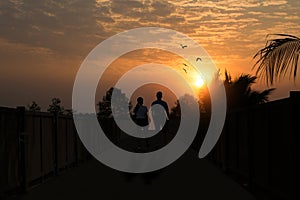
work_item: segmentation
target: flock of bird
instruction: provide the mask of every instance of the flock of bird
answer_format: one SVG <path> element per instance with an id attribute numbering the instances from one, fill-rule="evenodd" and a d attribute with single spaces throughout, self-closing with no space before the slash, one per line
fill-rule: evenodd
<path id="1" fill-rule="evenodd" d="M 187 45 L 181 44 L 180 45 L 182 49 L 189 47 Z M 196 60 L 196 62 L 201 61 L 203 60 L 199 57 L 197 57 Z M 185 73 L 188 73 L 186 68 L 182 68 Z M 182 64 L 186 67 L 190 67 L 185 63 Z"/>

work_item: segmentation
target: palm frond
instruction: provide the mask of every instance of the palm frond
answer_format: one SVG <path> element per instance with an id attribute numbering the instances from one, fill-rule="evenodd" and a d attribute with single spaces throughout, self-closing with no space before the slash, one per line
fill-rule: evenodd
<path id="1" fill-rule="evenodd" d="M 296 77 L 297 73 L 298 63 L 300 48 L 300 38 L 291 35 L 283 34 L 272 34 L 274 35 L 287 37 L 285 38 L 280 38 L 268 40 L 265 47 L 258 51 L 254 56 L 254 58 L 258 58 L 257 62 L 255 63 L 254 68 L 257 67 L 256 74 L 260 76 L 266 80 L 267 84 L 273 84 L 274 80 L 279 79 L 285 76 L 290 68 L 290 76 Z"/>
<path id="2" fill-rule="evenodd" d="M 268 99 L 269 95 L 276 89 L 274 88 L 269 88 L 271 89 L 267 89 L 265 90 L 259 94 L 260 98 L 260 102 L 258 103 L 264 103 L 270 100 Z"/>
<path id="3" fill-rule="evenodd" d="M 231 83 L 232 79 L 230 74 L 227 70 L 226 68 L 225 71 L 225 82 Z"/>
<path id="4" fill-rule="evenodd" d="M 269 34 L 265 37 L 268 38 L 270 36 L 279 36 L 292 38 L 296 39 L 300 39 L 299 37 L 293 35 L 287 34 Z"/>
<path id="5" fill-rule="evenodd" d="M 255 81 L 257 78 L 258 77 L 247 74 L 243 74 L 239 76 L 238 79 L 236 79 L 233 83 L 233 84 L 238 86 L 244 89 L 244 91 L 247 91 L 245 90 L 251 86 L 251 85 L 255 83 Z"/>
<path id="6" fill-rule="evenodd" d="M 252 104 L 252 105 L 265 103 L 269 101 L 269 95 L 276 89 L 274 88 L 269 88 L 271 89 L 267 89 L 261 92 L 257 91 L 253 91 L 250 93 L 249 94 L 249 103 Z"/>

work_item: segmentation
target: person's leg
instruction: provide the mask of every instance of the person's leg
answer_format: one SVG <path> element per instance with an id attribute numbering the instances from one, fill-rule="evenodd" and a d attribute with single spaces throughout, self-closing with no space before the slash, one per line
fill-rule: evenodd
<path id="1" fill-rule="evenodd" d="M 159 120 L 155 119 L 154 120 L 155 131 L 160 131 L 160 125 Z"/>
<path id="2" fill-rule="evenodd" d="M 144 118 L 142 122 L 142 127 L 143 125 L 142 131 L 144 135 L 148 134 L 148 130 L 146 126 L 149 125 L 148 119 L 146 118 Z M 142 139 L 145 140 L 145 148 L 144 146 L 143 151 L 148 151 L 149 147 L 149 139 L 147 138 Z"/>
<path id="3" fill-rule="evenodd" d="M 168 121 L 167 119 L 162 129 L 164 144 L 165 145 L 166 145 L 168 141 L 168 124 L 169 126 Z"/>
<path id="4" fill-rule="evenodd" d="M 140 152 L 142 150 L 141 139 L 140 138 L 136 138 L 137 144 L 136 151 Z M 136 124 L 138 125 L 138 129 L 141 129 L 140 125 L 141 127 L 141 119 L 136 119 Z"/>
<path id="5" fill-rule="evenodd" d="M 153 117 L 153 122 L 155 127 L 153 128 L 155 128 L 155 132 L 159 132 L 160 130 L 160 125 L 159 120 L 156 120 L 158 119 Z M 156 149 L 159 148 L 160 144 L 159 145 L 159 140 L 156 139 L 154 144 L 153 145 L 157 146 L 155 147 Z"/>

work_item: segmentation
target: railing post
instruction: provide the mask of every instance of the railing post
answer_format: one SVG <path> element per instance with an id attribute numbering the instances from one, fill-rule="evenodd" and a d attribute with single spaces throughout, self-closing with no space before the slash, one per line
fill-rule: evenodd
<path id="1" fill-rule="evenodd" d="M 24 192 L 27 190 L 28 186 L 27 176 L 28 170 L 28 147 L 27 142 L 28 144 L 28 135 L 26 134 L 25 127 L 25 107 L 23 106 L 18 106 L 17 109 L 18 114 L 19 138 L 19 163 L 20 183 L 21 191 Z"/>
<path id="2" fill-rule="evenodd" d="M 74 132 L 73 137 L 74 137 L 74 141 L 75 157 L 75 161 L 76 167 L 79 163 L 78 152 L 78 143 L 77 138 L 78 136 L 77 131 L 73 117 L 75 116 L 73 116 L 71 117 L 72 123 L 72 124 Z"/>
<path id="3" fill-rule="evenodd" d="M 54 134 L 54 148 L 55 164 L 55 175 L 58 175 L 59 168 L 58 163 L 59 165 L 58 156 L 58 113 L 53 113 L 53 118 Z"/>
<path id="4" fill-rule="evenodd" d="M 253 124 L 248 124 L 248 145 L 248 171 L 248 188 L 252 193 L 254 189 L 253 181 L 254 171 L 254 134 L 253 121 L 248 120 L 248 123 L 252 122 L 251 123 Z M 253 111 L 254 113 L 254 108 L 251 108 L 248 113 L 248 119 L 252 119 L 254 118 Z"/>
<path id="5" fill-rule="evenodd" d="M 292 114 L 292 118 L 291 116 L 292 122 L 292 140 L 293 148 L 292 146 L 293 168 L 293 188 L 292 190 L 294 199 L 298 199 L 300 198 L 299 191 L 300 190 L 298 190 L 300 186 L 299 181 L 300 176 L 299 171 L 300 167 L 299 158 L 300 147 L 299 149 L 300 134 L 299 136 L 300 130 L 300 91 L 290 91 L 291 106 Z"/>

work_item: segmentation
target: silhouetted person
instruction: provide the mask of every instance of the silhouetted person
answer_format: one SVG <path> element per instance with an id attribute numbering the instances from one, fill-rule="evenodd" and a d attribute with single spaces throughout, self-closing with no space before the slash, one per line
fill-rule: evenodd
<path id="1" fill-rule="evenodd" d="M 164 101 L 162 99 L 162 92 L 160 91 L 156 93 L 157 100 L 156 100 L 150 105 L 152 106 L 157 104 L 162 106 L 165 109 L 152 109 L 152 115 L 154 124 L 157 131 L 162 131 L 164 135 L 165 144 L 166 142 L 166 141 L 167 123 L 169 119 L 169 111 L 168 104 Z M 162 123 L 164 122 L 164 118 L 166 118 L 166 124 Z"/>
<path id="2" fill-rule="evenodd" d="M 134 109 L 133 111 L 135 118 L 135 120 L 136 124 L 142 127 L 148 125 L 148 111 L 147 107 L 143 105 L 143 99 L 142 97 L 138 97 L 137 100 L 137 104 Z"/>
<path id="3" fill-rule="evenodd" d="M 135 123 L 140 126 L 143 127 L 148 125 L 149 124 L 148 115 L 148 111 L 147 107 L 143 105 L 143 99 L 142 97 L 138 97 L 137 100 L 137 104 L 134 109 L 133 111 Z M 138 150 L 141 150 L 140 138 L 138 138 Z M 149 146 L 148 141 L 146 138 L 146 143 L 147 147 Z M 141 129 L 144 130 L 144 128 Z"/>

